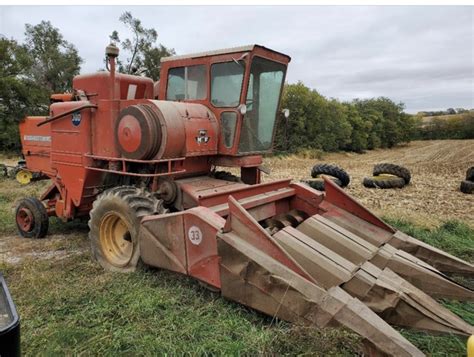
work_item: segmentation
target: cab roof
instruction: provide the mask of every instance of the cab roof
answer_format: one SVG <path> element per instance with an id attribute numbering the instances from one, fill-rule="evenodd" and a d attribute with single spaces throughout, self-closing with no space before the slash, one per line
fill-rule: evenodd
<path id="1" fill-rule="evenodd" d="M 237 47 L 227 48 L 210 51 L 189 54 L 173 56 L 165 57 L 161 58 L 161 62 L 164 62 L 178 60 L 198 58 L 202 57 L 219 55 L 244 52 L 248 52 L 253 51 L 257 47 L 261 48 L 265 50 L 280 54 L 288 58 L 288 61 L 290 61 L 291 57 L 285 54 L 273 50 L 257 44 L 242 46 Z"/>

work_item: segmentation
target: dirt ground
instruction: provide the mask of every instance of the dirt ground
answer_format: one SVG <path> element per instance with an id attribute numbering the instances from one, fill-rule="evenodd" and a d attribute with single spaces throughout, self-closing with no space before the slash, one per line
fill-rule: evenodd
<path id="1" fill-rule="evenodd" d="M 345 190 L 352 195 L 377 214 L 390 217 L 407 219 L 413 223 L 429 227 L 437 226 L 442 222 L 452 219 L 461 220 L 474 227 L 474 195 L 463 194 L 459 190 L 460 182 L 465 179 L 466 171 L 470 166 L 474 166 L 474 140 L 439 140 L 437 141 L 415 141 L 405 146 L 392 149 L 374 150 L 363 154 L 349 153 L 333 153 L 325 154 L 322 159 L 307 159 L 295 156 L 265 158 L 265 165 L 271 169 L 271 176 L 265 176 L 266 180 L 292 177 L 296 180 L 309 177 L 312 166 L 318 163 L 334 163 L 345 169 L 351 175 L 351 183 Z M 374 165 L 383 162 L 388 162 L 402 165 L 411 170 L 412 178 L 410 185 L 400 189 L 383 190 L 366 188 L 362 185 L 362 181 L 365 176 L 372 176 L 372 170 Z"/>

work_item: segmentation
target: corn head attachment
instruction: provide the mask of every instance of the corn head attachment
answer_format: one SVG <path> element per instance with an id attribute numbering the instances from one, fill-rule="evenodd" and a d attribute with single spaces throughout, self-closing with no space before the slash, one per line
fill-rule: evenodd
<path id="1" fill-rule="evenodd" d="M 283 320 L 315 325 L 319 327 L 341 325 L 348 327 L 374 344 L 378 350 L 395 355 L 422 355 L 419 351 L 388 324 L 440 333 L 469 335 L 474 333 L 474 328 L 433 299 L 438 297 L 470 301 L 474 299 L 473 291 L 456 283 L 443 273 L 429 264 L 433 255 L 435 265 L 447 268 L 446 272 L 467 274 L 473 265 L 450 256 L 397 231 L 379 219 L 327 179 L 325 194 L 302 185 L 283 181 L 248 186 L 241 183 L 226 183 L 207 177 L 177 181 L 180 187 L 197 206 L 181 212 L 144 217 L 140 229 L 140 252 L 145 263 L 193 276 L 215 289 L 219 289 L 223 296 Z M 415 253 L 420 252 L 419 258 L 401 249 L 408 247 Z"/>

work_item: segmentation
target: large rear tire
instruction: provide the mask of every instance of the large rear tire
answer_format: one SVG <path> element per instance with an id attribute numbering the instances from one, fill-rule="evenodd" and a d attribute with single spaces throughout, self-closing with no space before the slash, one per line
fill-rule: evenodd
<path id="1" fill-rule="evenodd" d="M 158 213 L 165 213 L 166 209 L 162 206 L 162 201 L 144 189 L 131 186 L 120 186 L 105 191 L 94 201 L 90 216 L 89 224 L 92 255 L 105 270 L 120 272 L 130 272 L 136 269 L 140 256 L 138 236 L 140 222 L 142 217 Z"/>

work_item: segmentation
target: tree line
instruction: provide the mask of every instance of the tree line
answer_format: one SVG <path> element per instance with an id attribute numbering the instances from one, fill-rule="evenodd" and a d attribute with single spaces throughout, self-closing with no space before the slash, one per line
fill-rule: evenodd
<path id="1" fill-rule="evenodd" d="M 419 129 L 414 132 L 413 139 L 418 140 L 428 140 L 451 139 L 474 139 L 474 111 L 464 111 L 459 114 L 443 116 L 436 116 L 427 118 L 419 117 Z"/>
<path id="2" fill-rule="evenodd" d="M 417 115 L 422 117 L 431 116 L 451 115 L 458 114 L 463 114 L 471 112 L 469 111 L 474 111 L 474 109 L 470 109 L 470 110 L 463 108 L 455 108 L 457 109 L 451 108 L 449 108 L 445 110 L 431 111 L 422 111 L 417 113 Z"/>
<path id="3" fill-rule="evenodd" d="M 360 152 L 377 148 L 390 148 L 398 144 L 410 141 L 416 128 L 417 124 L 415 117 L 404 112 L 404 105 L 383 97 L 362 100 L 356 99 L 350 102 L 342 102 L 338 100 L 325 98 L 315 90 L 309 88 L 300 81 L 298 84 L 286 84 L 282 98 L 282 106 L 289 109 L 291 114 L 288 119 L 280 118 L 277 127 L 275 145 L 276 150 L 282 152 L 296 152 L 302 149 L 317 149 L 325 151 L 333 151 L 342 150 Z"/>

